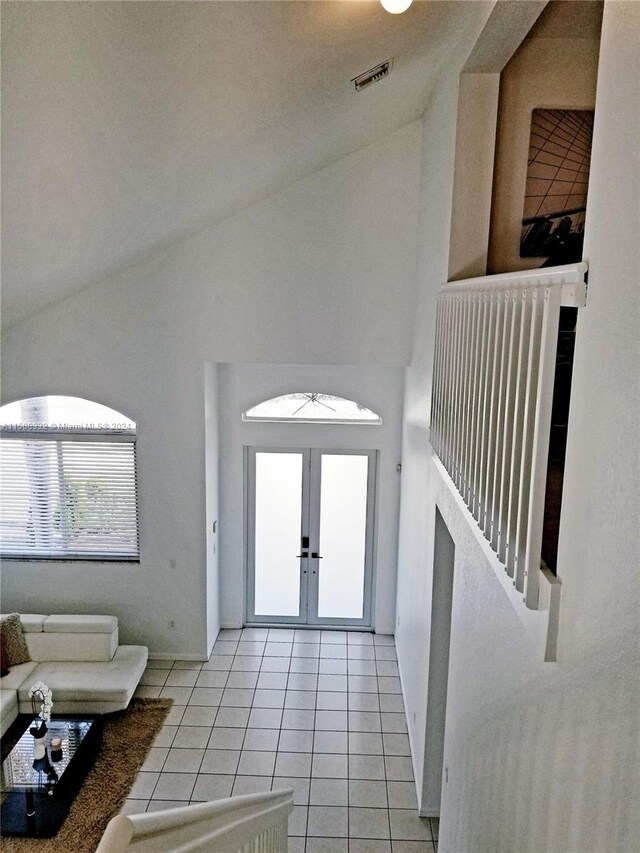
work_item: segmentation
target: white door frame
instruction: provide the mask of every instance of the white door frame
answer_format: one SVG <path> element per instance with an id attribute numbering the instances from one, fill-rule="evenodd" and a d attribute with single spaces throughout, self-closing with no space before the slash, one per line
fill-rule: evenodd
<path id="1" fill-rule="evenodd" d="M 355 449 L 268 447 L 245 447 L 245 581 L 246 585 L 245 606 L 245 623 L 260 626 L 292 624 L 302 628 L 323 626 L 371 629 L 373 615 L 372 606 L 375 569 L 375 537 L 376 521 L 378 450 Z M 300 541 L 302 547 L 303 537 L 307 537 L 310 547 L 300 550 L 300 599 L 298 616 L 263 616 L 255 613 L 255 461 L 257 453 L 296 453 L 302 455 L 303 467 L 301 502 L 302 507 Z M 318 617 L 318 592 L 321 567 L 319 548 L 320 523 L 321 459 L 323 455 L 346 455 L 367 456 L 368 464 L 363 603 L 363 617 L 359 619 L 347 619 L 336 617 Z"/>

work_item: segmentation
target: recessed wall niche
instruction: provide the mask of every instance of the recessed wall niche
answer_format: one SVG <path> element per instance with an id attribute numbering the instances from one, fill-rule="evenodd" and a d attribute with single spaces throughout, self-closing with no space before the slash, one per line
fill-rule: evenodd
<path id="1" fill-rule="evenodd" d="M 528 269 L 580 260 L 575 256 L 586 218 L 576 210 L 583 206 L 593 117 L 603 3 L 551 0 L 500 75 L 500 80 L 487 267 L 488 274 Z M 541 158 L 563 181 L 538 181 L 533 163 Z M 556 136 L 547 153 L 539 153 L 550 133 Z M 539 212 L 546 214 L 544 219 L 535 216 Z M 577 203 L 569 205 L 570 196 Z"/>

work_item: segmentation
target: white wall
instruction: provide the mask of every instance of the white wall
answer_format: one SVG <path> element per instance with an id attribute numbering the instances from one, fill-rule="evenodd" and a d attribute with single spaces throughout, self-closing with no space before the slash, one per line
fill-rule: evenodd
<path id="1" fill-rule="evenodd" d="M 415 767 L 420 773 L 426 710 L 425 675 L 435 505 L 440 509 L 456 548 L 445 753 L 449 782 L 443 786 L 439 849 L 444 853 L 539 853 L 630 852 L 640 845 L 638 790 L 638 516 L 638 422 L 640 415 L 638 332 L 639 320 L 638 228 L 639 170 L 637 151 L 639 104 L 638 34 L 640 30 L 640 3 L 606 2 L 604 13 L 586 241 L 590 269 L 588 302 L 578 326 L 558 566 L 562 587 L 558 663 L 544 663 L 534 654 L 518 618 L 482 554 L 471 525 L 454 500 L 449 484 L 432 463 L 426 429 L 435 290 L 445 277 L 448 236 L 441 228 L 428 254 L 433 263 L 421 267 L 421 305 L 414 359 L 408 374 L 406 391 L 398 601 L 398 651 L 407 700 Z M 427 118 L 427 139 L 443 157 L 444 177 L 426 163 L 424 209 L 431 216 L 437 198 L 449 199 L 453 182 L 450 158 L 456 87 L 450 82 L 448 102 L 444 87 Z"/>
<path id="2" fill-rule="evenodd" d="M 204 362 L 230 361 L 403 365 L 409 361 L 415 271 L 417 194 L 420 154 L 420 123 L 414 123 L 228 219 L 160 253 L 113 279 L 89 288 L 6 331 L 3 336 L 3 401 L 50 393 L 75 395 L 102 402 L 135 418 L 138 428 L 141 564 L 5 562 L 2 577 L 3 608 L 35 612 L 109 612 L 120 617 L 123 641 L 146 642 L 153 654 L 207 656 L 207 599 L 211 610 L 214 602 L 206 570 Z"/>
<path id="3" fill-rule="evenodd" d="M 396 643 L 404 696 L 419 802 L 421 797 L 425 743 L 428 665 L 430 646 L 430 615 L 432 607 L 432 586 L 431 563 L 434 545 L 435 505 L 433 497 L 433 469 L 430 458 L 428 426 L 429 422 L 431 374 L 433 352 L 435 292 L 447 281 L 449 234 L 452 195 L 458 83 L 456 74 L 452 73 L 442 79 L 423 123 L 423 157 L 420 231 L 419 286 L 413 360 L 406 377 L 402 445 L 403 449 L 397 592 Z"/>
<path id="4" fill-rule="evenodd" d="M 395 469 L 401 458 L 401 420 L 404 371 L 400 368 L 384 366 L 284 365 L 220 365 L 221 457 L 222 518 L 221 522 L 222 622 L 227 628 L 242 625 L 245 601 L 243 528 L 244 524 L 244 492 L 243 447 L 248 446 L 275 447 L 315 447 L 325 449 L 373 449 L 379 451 L 377 527 L 375 555 L 374 626 L 380 633 L 392 633 L 394 621 L 400 476 Z M 316 390 L 355 400 L 370 408 L 382 417 L 382 425 L 277 424 L 240 422 L 242 412 L 259 402 L 282 394 L 306 390 Z"/>
<path id="5" fill-rule="evenodd" d="M 207 652 L 212 647 L 220 628 L 219 532 L 220 504 L 219 482 L 220 478 L 220 465 L 219 461 L 220 449 L 219 433 L 220 411 L 218 372 L 218 365 L 208 362 L 204 364 L 205 424 L 205 460 L 206 522 L 206 578 L 207 600 Z"/>

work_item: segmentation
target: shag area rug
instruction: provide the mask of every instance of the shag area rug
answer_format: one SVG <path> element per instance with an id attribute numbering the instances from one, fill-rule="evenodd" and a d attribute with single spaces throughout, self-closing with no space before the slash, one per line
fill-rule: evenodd
<path id="1" fill-rule="evenodd" d="M 135 780 L 137 773 L 165 720 L 172 704 L 171 699 L 133 699 L 125 711 L 115 713 L 105 719 L 102 742 L 98 756 L 57 835 L 49 839 L 2 838 L 2 853 L 94 853 L 108 823 L 120 810 Z"/>

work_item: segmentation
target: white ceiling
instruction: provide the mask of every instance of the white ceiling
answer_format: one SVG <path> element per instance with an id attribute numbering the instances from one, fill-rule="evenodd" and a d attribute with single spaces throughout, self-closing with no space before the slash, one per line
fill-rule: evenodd
<path id="1" fill-rule="evenodd" d="M 11 323 L 197 229 L 214 222 L 421 116 L 437 75 L 471 17 L 473 2 L 422 0 L 398 17 L 384 12 L 376 0 L 319 0 L 304 2 L 237 0 L 226 2 L 27 2 L 2 3 L 3 322 Z M 355 94 L 349 79 L 390 56 L 395 59 L 391 78 Z"/>

